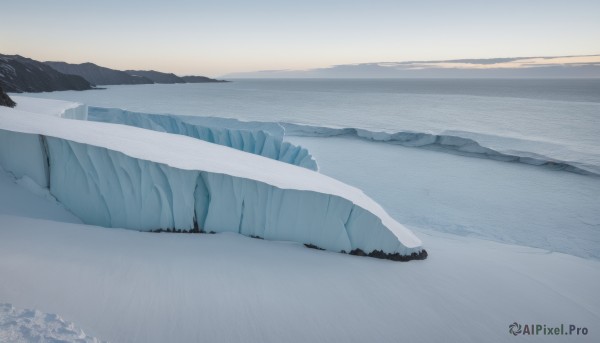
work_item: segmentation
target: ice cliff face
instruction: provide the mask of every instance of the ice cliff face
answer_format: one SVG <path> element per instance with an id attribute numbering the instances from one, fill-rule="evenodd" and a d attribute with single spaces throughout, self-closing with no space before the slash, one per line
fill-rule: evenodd
<path id="1" fill-rule="evenodd" d="M 279 126 L 269 131 L 262 129 L 248 129 L 251 125 L 232 119 L 202 117 L 188 118 L 171 115 L 146 114 L 111 108 L 89 107 L 88 119 L 95 121 L 123 124 L 158 131 L 183 135 L 226 146 L 239 150 L 252 153 L 313 170 L 318 170 L 317 163 L 306 149 L 283 141 L 283 130 Z M 273 133 L 279 130 L 279 134 Z"/>
<path id="2" fill-rule="evenodd" d="M 0 166 L 18 176 L 27 176 L 44 186 L 66 207 L 88 224 L 148 231 L 157 229 L 214 232 L 233 232 L 266 239 L 294 241 L 328 250 L 404 260 L 426 258 L 419 239 L 403 226 L 392 219 L 380 206 L 357 189 L 310 170 L 184 136 L 169 134 L 127 126 L 67 119 L 8 109 L 0 109 Z"/>
<path id="3" fill-rule="evenodd" d="M 89 224 L 144 230 L 166 229 L 192 231 L 196 229 L 206 232 L 233 232 L 266 239 L 294 241 L 313 245 L 327 250 L 348 252 L 358 249 L 369 252 L 375 250 L 406 255 L 415 251 L 402 246 L 390 231 L 383 226 L 380 219 L 346 199 L 333 195 L 302 190 L 281 189 L 265 183 L 223 174 L 177 169 L 159 163 L 131 158 L 121 153 L 97 147 L 56 138 L 48 137 L 47 143 L 50 160 L 50 191 L 59 201 Z"/>

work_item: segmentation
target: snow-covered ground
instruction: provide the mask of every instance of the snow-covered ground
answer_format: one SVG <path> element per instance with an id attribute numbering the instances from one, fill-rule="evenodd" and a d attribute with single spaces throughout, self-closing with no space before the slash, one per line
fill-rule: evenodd
<path id="1" fill-rule="evenodd" d="M 159 234 L 96 227 L 58 221 L 72 216 L 55 203 L 31 193 L 3 172 L 0 185 L 9 192 L 0 192 L 2 204 L 12 203 L 0 218 L 0 300 L 19 308 L 34 308 L 47 313 L 57 313 L 94 337 L 115 342 L 163 342 L 167 341 L 260 342 L 363 342 L 367 341 L 396 342 L 403 340 L 414 342 L 510 342 L 517 339 L 507 332 L 510 323 L 573 324 L 590 329 L 587 336 L 544 337 L 544 341 L 594 342 L 598 340 L 597 324 L 600 320 L 600 298 L 596 295 L 600 281 L 600 262 L 560 253 L 419 229 L 431 253 L 427 260 L 402 263 L 306 249 L 301 244 L 258 240 L 234 234 Z"/>

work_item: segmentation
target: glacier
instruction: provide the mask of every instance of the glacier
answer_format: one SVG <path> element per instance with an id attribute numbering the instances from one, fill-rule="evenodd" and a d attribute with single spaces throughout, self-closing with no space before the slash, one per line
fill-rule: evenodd
<path id="1" fill-rule="evenodd" d="M 88 120 L 128 125 L 158 131 L 183 135 L 226 146 L 314 170 L 318 170 L 317 163 L 306 149 L 283 141 L 283 128 L 276 123 L 268 124 L 261 123 L 241 122 L 235 119 L 207 117 L 192 117 L 134 112 L 115 108 L 90 107 L 88 109 Z"/>
<path id="2" fill-rule="evenodd" d="M 27 176 L 40 185 L 47 187 L 57 200 L 87 224 L 144 231 L 167 230 L 171 231 L 236 232 L 243 235 L 271 240 L 293 241 L 327 250 L 401 260 L 422 259 L 427 256 L 420 240 L 408 229 L 390 217 L 384 209 L 358 189 L 311 170 L 194 138 L 123 125 L 63 118 L 10 109 L 0 109 L 0 163 L 3 168 L 17 176 Z"/>

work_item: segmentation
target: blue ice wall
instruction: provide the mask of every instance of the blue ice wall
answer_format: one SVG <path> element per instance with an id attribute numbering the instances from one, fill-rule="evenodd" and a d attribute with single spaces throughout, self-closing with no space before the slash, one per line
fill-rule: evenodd
<path id="1" fill-rule="evenodd" d="M 291 241 L 314 245 L 327 250 L 349 252 L 358 248 L 368 253 L 378 249 L 389 254 L 409 255 L 421 251 L 421 247 L 407 248 L 385 227 L 377 216 L 341 197 L 310 191 L 278 188 L 261 182 L 227 175 L 194 170 L 182 170 L 159 163 L 136 159 L 119 152 L 57 138 L 47 137 L 46 142 L 48 149 L 51 193 L 66 207 L 88 224 L 139 230 L 169 229 L 186 230 L 197 228 L 207 232 L 235 232 L 248 236 L 257 236 L 265 239 Z"/>
<path id="2" fill-rule="evenodd" d="M 88 107 L 88 120 L 128 125 L 158 131 L 183 135 L 230 147 L 313 170 L 318 170 L 317 163 L 306 149 L 283 141 L 283 130 L 278 124 L 266 124 L 246 123 L 233 119 L 202 117 L 193 117 L 189 118 L 171 115 L 146 114 L 111 108 Z"/>

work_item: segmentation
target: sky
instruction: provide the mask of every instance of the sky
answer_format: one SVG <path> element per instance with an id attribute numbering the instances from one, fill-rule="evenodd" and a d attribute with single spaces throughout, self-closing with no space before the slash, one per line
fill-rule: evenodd
<path id="1" fill-rule="evenodd" d="M 74 0 L 0 0 L 2 12 L 0 23 L 0 53 L 21 55 L 39 60 L 58 60 L 73 63 L 91 62 L 114 69 L 152 69 L 184 75 L 193 74 L 214 77 L 235 72 L 287 69 L 309 69 L 341 64 L 529 56 L 552 56 L 591 55 L 600 53 L 600 1 L 509 0 L 499 1 L 434 0 L 356 1 L 349 0 L 257 1 L 224 0 L 214 1 L 173 0 L 169 1 L 110 0 L 96 1 Z"/>

